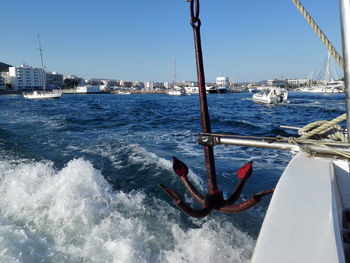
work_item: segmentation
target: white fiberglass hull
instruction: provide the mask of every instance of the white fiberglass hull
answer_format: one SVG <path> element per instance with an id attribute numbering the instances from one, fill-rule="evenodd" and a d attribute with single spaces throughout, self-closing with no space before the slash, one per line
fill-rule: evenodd
<path id="1" fill-rule="evenodd" d="M 282 92 L 281 90 L 275 88 L 275 89 L 270 90 L 266 90 L 265 92 L 262 91 L 253 95 L 252 99 L 256 102 L 268 104 L 274 104 L 281 103 L 286 100 L 287 100 L 288 96 L 288 92 L 286 90 Z"/>
<path id="2" fill-rule="evenodd" d="M 168 95 L 175 96 L 180 96 L 185 95 L 183 92 L 179 91 L 170 91 L 169 90 Z"/>
<path id="3" fill-rule="evenodd" d="M 269 96 L 259 96 L 256 94 L 254 94 L 253 99 L 255 101 L 261 103 L 269 104 L 273 103 L 273 102 Z"/>
<path id="4" fill-rule="evenodd" d="M 24 98 L 29 99 L 57 99 L 61 97 L 62 96 L 62 92 L 59 90 L 56 90 L 52 91 L 34 91 L 31 93 L 25 93 L 23 94 Z"/>
<path id="5" fill-rule="evenodd" d="M 272 198 L 262 226 L 251 262 L 256 263 L 296 263 L 304 263 L 316 262 L 320 263 L 345 262 L 343 239 L 343 208 L 350 208 L 350 184 L 349 165 L 348 161 L 325 158 L 311 157 L 304 153 L 298 153 L 288 165 L 278 183 Z"/>

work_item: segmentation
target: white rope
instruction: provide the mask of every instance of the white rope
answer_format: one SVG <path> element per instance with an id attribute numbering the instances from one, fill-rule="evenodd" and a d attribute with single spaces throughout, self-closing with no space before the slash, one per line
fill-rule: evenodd
<path id="1" fill-rule="evenodd" d="M 298 131 L 299 135 L 301 135 L 300 139 L 306 139 L 313 138 L 318 139 L 323 138 L 327 138 L 331 139 L 335 141 L 340 141 L 347 142 L 347 139 L 344 133 L 342 128 L 338 123 L 343 121 L 346 120 L 346 114 L 343 114 L 330 121 L 325 121 L 325 120 L 313 122 L 305 126 Z"/>

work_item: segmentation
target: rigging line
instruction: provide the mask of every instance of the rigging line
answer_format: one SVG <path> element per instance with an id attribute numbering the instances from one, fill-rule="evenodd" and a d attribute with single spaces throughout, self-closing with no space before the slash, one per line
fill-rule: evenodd
<path id="1" fill-rule="evenodd" d="M 300 12 L 304 17 L 319 37 L 326 47 L 331 53 L 342 69 L 343 67 L 344 69 L 343 60 L 343 59 L 339 54 L 331 43 L 326 36 L 318 26 L 317 24 L 309 14 L 299 0 L 292 0 L 292 1 Z"/>
<path id="2" fill-rule="evenodd" d="M 46 79 L 44 66 L 42 52 L 41 44 L 40 39 L 39 32 L 38 35 L 38 41 L 40 53 L 41 60 L 42 70 L 41 69 L 42 73 L 42 82 L 43 88 L 45 91 L 46 87 L 46 82 L 45 78 Z"/>
<path id="3" fill-rule="evenodd" d="M 313 153 L 309 145 L 312 145 L 324 147 L 328 149 L 336 154 L 344 157 L 348 159 L 350 159 L 350 154 L 345 152 L 340 151 L 329 146 L 328 143 L 320 141 L 303 140 L 297 139 L 299 138 L 290 137 L 289 140 L 289 142 L 294 144 L 298 146 L 301 150 L 306 152 L 312 155 Z"/>

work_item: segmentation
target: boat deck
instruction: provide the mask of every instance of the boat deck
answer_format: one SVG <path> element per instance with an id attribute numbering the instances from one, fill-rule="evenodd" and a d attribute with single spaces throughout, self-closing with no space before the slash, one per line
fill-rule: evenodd
<path id="1" fill-rule="evenodd" d="M 345 262 L 344 248 L 347 244 L 343 243 L 343 222 L 344 209 L 350 209 L 350 192 L 345 190 L 350 189 L 349 165 L 347 161 L 329 159 L 325 158 L 311 157 L 304 153 L 298 153 L 296 157 L 290 162 L 283 174 L 277 186 L 266 215 L 255 249 L 252 262 L 279 262 L 316 262 L 320 263 Z"/>

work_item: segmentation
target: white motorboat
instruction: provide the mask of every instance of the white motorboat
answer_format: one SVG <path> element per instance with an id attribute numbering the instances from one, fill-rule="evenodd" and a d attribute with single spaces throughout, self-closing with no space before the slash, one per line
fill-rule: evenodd
<path id="1" fill-rule="evenodd" d="M 61 97 L 62 96 L 62 92 L 61 89 L 55 89 L 53 90 L 38 90 L 40 91 L 35 90 L 31 92 L 23 93 L 24 98 L 29 99 L 57 99 Z"/>
<path id="2" fill-rule="evenodd" d="M 188 95 L 199 94 L 199 89 L 198 87 L 194 87 L 190 86 L 192 87 L 185 87 L 186 94 Z"/>
<path id="3" fill-rule="evenodd" d="M 49 90 L 46 89 L 46 80 L 44 67 L 43 60 L 42 51 L 39 33 L 38 35 L 38 41 L 40 53 L 42 68 L 42 82 L 43 86 L 42 90 L 36 90 L 25 92 L 23 94 L 24 98 L 29 99 L 36 99 L 34 100 L 43 99 L 56 99 L 61 98 L 62 94 L 62 93 L 61 89 L 57 89 Z"/>
<path id="4" fill-rule="evenodd" d="M 182 89 L 171 89 L 173 90 L 169 90 L 167 93 L 168 95 L 175 96 L 181 96 L 186 94 L 184 90 Z"/>
<path id="5" fill-rule="evenodd" d="M 210 87 L 206 87 L 206 92 L 209 94 L 221 94 L 228 93 L 230 92 L 229 88 L 228 88 L 224 86 L 208 86 Z"/>
<path id="6" fill-rule="evenodd" d="M 271 87 L 264 90 L 259 90 L 259 92 L 254 94 L 252 98 L 253 98 L 253 101 L 261 103 L 272 104 L 282 103 L 283 102 L 287 100 L 288 96 L 288 92 L 287 90 L 275 87 Z"/>

